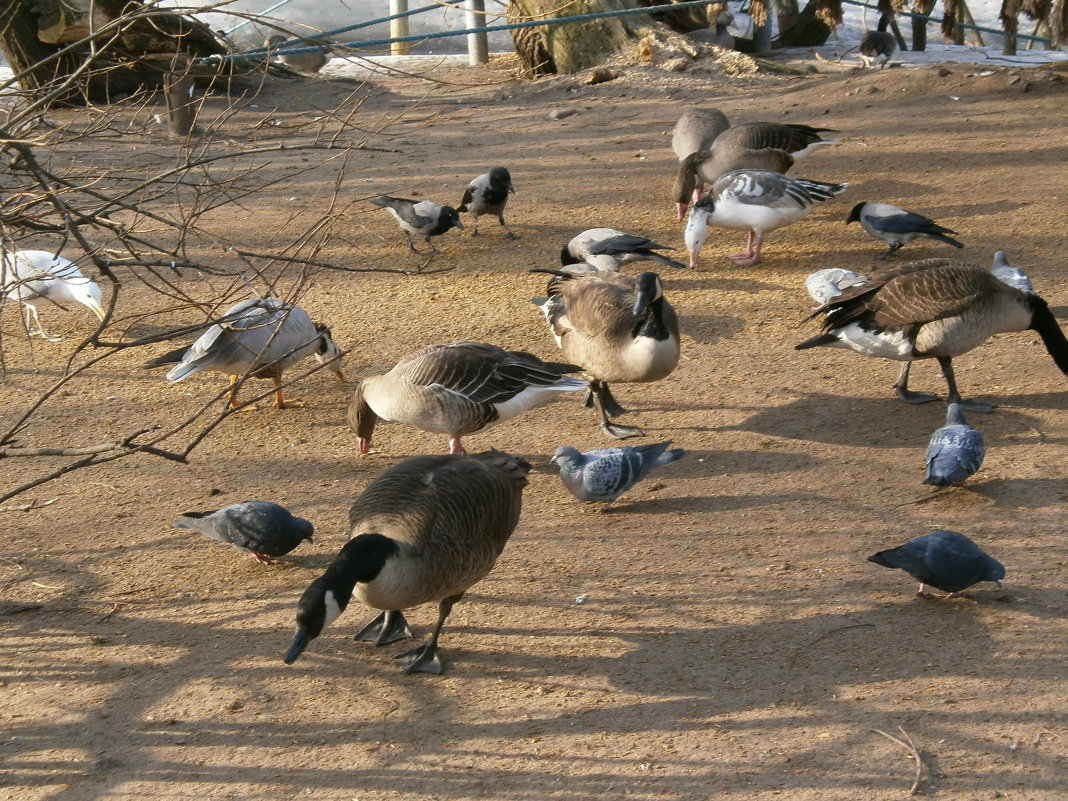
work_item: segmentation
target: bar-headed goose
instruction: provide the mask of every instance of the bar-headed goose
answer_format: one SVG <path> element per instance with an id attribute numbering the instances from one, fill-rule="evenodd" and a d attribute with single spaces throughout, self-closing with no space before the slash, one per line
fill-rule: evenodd
<path id="1" fill-rule="evenodd" d="M 676 202 L 678 219 L 682 219 L 692 198 L 696 202 L 705 186 L 713 183 L 726 173 L 741 169 L 757 169 L 785 173 L 798 161 L 823 146 L 841 144 L 838 140 L 822 138 L 821 133 L 835 131 L 824 128 L 814 128 L 806 125 L 765 122 L 754 122 L 735 125 L 720 134 L 710 148 L 692 153 L 682 160 L 673 190 Z"/>
<path id="2" fill-rule="evenodd" d="M 998 332 L 1036 330 L 1059 369 L 1068 374 L 1068 342 L 1043 298 L 1012 288 L 981 267 L 961 261 L 942 259 L 929 259 L 900 266 L 862 285 L 850 288 L 811 314 L 810 318 L 821 317 L 824 333 L 795 346 L 800 350 L 823 345 L 845 347 L 866 355 L 906 361 L 894 388 L 901 399 L 914 404 L 938 399 L 935 395 L 908 391 L 907 385 L 910 360 L 934 358 L 939 362 L 949 390 L 947 401 L 978 411 L 990 411 L 993 405 L 961 400 L 952 368 L 952 358 L 967 353 Z"/>
<path id="3" fill-rule="evenodd" d="M 888 250 L 876 256 L 878 260 L 885 259 L 902 247 L 917 238 L 928 238 L 943 242 L 957 248 L 964 248 L 962 243 L 948 236 L 957 232 L 937 224 L 932 220 L 917 213 L 908 211 L 895 205 L 883 203 L 862 202 L 855 205 L 846 220 L 847 224 L 858 220 L 867 234 L 884 241 L 890 246 Z"/>
<path id="4" fill-rule="evenodd" d="M 403 423 L 425 431 L 450 435 L 449 454 L 466 454 L 461 438 L 484 430 L 495 424 L 512 418 L 561 392 L 588 390 L 588 382 L 564 375 L 583 369 L 577 365 L 546 362 L 526 352 L 505 350 L 494 345 L 465 341 L 428 346 L 405 356 L 386 374 L 365 379 L 359 383 L 349 406 L 348 419 L 358 438 L 358 452 L 369 453 L 377 420 Z"/>
<path id="5" fill-rule="evenodd" d="M 350 506 L 350 539 L 323 574 L 306 589 L 298 603 L 296 632 L 284 657 L 285 664 L 293 663 L 320 632 L 346 609 L 353 596 L 367 606 L 384 611 L 355 636 L 382 645 L 412 636 L 401 610 L 429 602 L 438 602 L 438 619 L 430 637 L 424 645 L 394 657 L 404 664 L 406 672 L 442 673 L 437 644 L 441 629 L 454 604 L 474 585 L 490 572 L 519 520 L 522 492 L 530 465 L 521 459 L 495 450 L 475 455 L 419 456 L 403 462 L 381 473 Z"/>
<path id="6" fill-rule="evenodd" d="M 234 305 L 188 348 L 180 348 L 150 361 L 143 367 L 148 368 L 175 365 L 166 375 L 167 381 L 178 382 L 200 371 L 215 371 L 230 375 L 229 405 L 236 408 L 237 383 L 242 376 L 248 375 L 261 379 L 272 379 L 275 387 L 275 409 L 303 406 L 299 400 L 285 400 L 281 387 L 281 376 L 288 367 L 309 356 L 313 356 L 343 381 L 341 350 L 333 340 L 329 328 L 313 322 L 307 312 L 295 305 L 276 298 L 251 298 Z"/>
<path id="7" fill-rule="evenodd" d="M 684 232 L 684 238 L 690 254 L 690 266 L 696 269 L 701 250 L 707 239 L 707 227 L 711 225 L 748 231 L 747 250 L 727 257 L 740 267 L 759 263 L 764 234 L 799 221 L 817 205 L 845 191 L 848 183 L 828 183 L 791 177 L 771 171 L 755 170 L 736 170 L 717 179 L 708 194 L 695 204 L 690 213 Z"/>
<path id="8" fill-rule="evenodd" d="M 506 225 L 503 214 L 510 194 L 515 193 L 509 171 L 504 167 L 494 167 L 487 173 L 480 175 L 473 179 L 463 194 L 461 203 L 456 211 L 471 213 L 474 221 L 472 236 L 478 236 L 477 221 L 479 216 L 490 214 L 496 216 L 501 227 L 505 230 L 507 238 L 512 239 L 516 238 Z"/>
<path id="9" fill-rule="evenodd" d="M 579 365 L 591 376 L 587 405 L 596 408 L 602 430 L 614 438 L 623 438 L 642 435 L 641 429 L 612 423 L 609 419 L 626 411 L 615 401 L 609 388 L 609 383 L 644 383 L 656 381 L 670 374 L 678 364 L 680 353 L 680 338 L 677 314 L 664 296 L 661 280 L 656 273 L 646 272 L 635 277 L 613 272 L 577 272 L 539 269 L 531 271 L 553 274 L 548 286 L 548 297 L 533 299 L 545 315 L 551 330 L 566 359 Z"/>
<path id="10" fill-rule="evenodd" d="M 657 251 L 675 249 L 657 243 L 644 237 L 633 235 L 609 228 L 596 228 L 584 231 L 573 238 L 561 251 L 561 263 L 571 271 L 587 269 L 610 271 L 616 271 L 622 264 L 643 260 L 653 260 L 677 268 L 685 269 L 685 265 L 669 258 Z"/>
<path id="11" fill-rule="evenodd" d="M 84 275 L 74 263 L 49 251 L 27 250 L 9 252 L 5 250 L 0 265 L 0 297 L 13 297 L 22 303 L 26 312 L 26 328 L 29 335 L 39 334 L 50 341 L 58 341 L 63 337 L 48 334 L 39 320 L 38 307 L 51 305 L 61 308 L 64 302 L 78 302 L 89 308 L 102 322 L 105 318 L 101 289 L 97 283 Z M 34 325 L 30 325 L 31 317 Z"/>

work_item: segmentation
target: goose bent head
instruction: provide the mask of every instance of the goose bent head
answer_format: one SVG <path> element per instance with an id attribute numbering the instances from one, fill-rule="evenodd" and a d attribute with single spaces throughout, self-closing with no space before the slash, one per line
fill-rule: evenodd
<path id="1" fill-rule="evenodd" d="M 332 338 L 330 327 L 315 322 L 315 328 L 319 335 L 318 348 L 314 355 L 319 364 L 326 366 L 340 381 L 344 382 L 342 353 L 341 349 Z"/>
<path id="2" fill-rule="evenodd" d="M 373 434 L 378 417 L 365 398 L 367 378 L 357 384 L 348 409 L 348 422 L 357 435 L 358 441 L 357 451 L 362 454 L 370 453 Z"/>
<path id="3" fill-rule="evenodd" d="M 689 265 L 692 269 L 698 266 L 699 255 L 708 237 L 708 222 L 715 210 L 714 201 L 711 196 L 706 196 L 693 205 L 684 230 L 684 241 L 690 256 Z"/>

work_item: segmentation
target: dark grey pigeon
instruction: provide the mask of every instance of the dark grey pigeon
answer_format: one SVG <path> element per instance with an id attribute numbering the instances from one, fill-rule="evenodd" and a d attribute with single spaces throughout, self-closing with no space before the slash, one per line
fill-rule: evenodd
<path id="1" fill-rule="evenodd" d="M 1004 250 L 999 250 L 994 254 L 993 265 L 991 271 L 996 278 L 1006 284 L 1028 294 L 1035 294 L 1033 285 L 1029 277 L 1023 270 L 1012 265 L 1008 260 Z"/>
<path id="2" fill-rule="evenodd" d="M 423 253 L 414 247 L 412 235 L 423 236 L 427 244 L 435 254 L 438 250 L 431 242 L 431 237 L 443 234 L 453 227 L 464 229 L 456 209 L 447 205 L 441 205 L 428 200 L 418 201 L 388 196 L 383 196 L 370 200 L 374 205 L 388 209 L 405 232 L 410 250 L 416 253 Z"/>
<path id="3" fill-rule="evenodd" d="M 950 403 L 947 408 L 946 425 L 936 430 L 931 436 L 926 453 L 926 475 L 924 484 L 942 487 L 962 483 L 980 469 L 985 453 L 985 447 L 982 435 L 979 431 L 966 423 L 959 403 Z"/>
<path id="4" fill-rule="evenodd" d="M 471 213 L 474 219 L 472 236 L 478 236 L 477 221 L 479 216 L 489 214 L 495 215 L 510 240 L 517 237 L 508 229 L 504 220 L 503 213 L 510 193 L 515 193 L 509 171 L 503 167 L 494 167 L 488 172 L 473 179 L 465 191 L 457 211 Z"/>
<path id="5" fill-rule="evenodd" d="M 896 548 L 880 551 L 867 559 L 885 567 L 900 568 L 921 582 L 919 590 L 920 595 L 931 597 L 925 588 L 929 585 L 953 595 L 981 581 L 993 581 L 1000 589 L 1006 571 L 1001 563 L 985 554 L 971 539 L 957 532 L 946 530 L 939 530 L 914 539 Z"/>
<path id="6" fill-rule="evenodd" d="M 607 510 L 617 498 L 646 476 L 656 467 L 678 460 L 686 454 L 684 449 L 667 450 L 670 441 L 647 445 L 599 449 L 584 453 L 567 445 L 558 447 L 551 461 L 559 467 L 561 480 L 572 495 L 583 502 L 605 502 L 603 510 Z"/>
<path id="7" fill-rule="evenodd" d="M 890 246 L 888 250 L 875 257 L 881 261 L 918 237 L 934 239 L 959 248 L 965 247 L 962 243 L 947 235 L 958 233 L 937 224 L 933 220 L 921 215 L 890 204 L 882 203 L 863 202 L 855 205 L 846 220 L 847 224 L 858 220 L 866 232 L 872 236 L 883 240 Z"/>
<path id="8" fill-rule="evenodd" d="M 175 523 L 175 527 L 196 530 L 212 538 L 247 552 L 258 561 L 265 564 L 275 564 L 277 557 L 285 555 L 293 550 L 304 540 L 312 541 L 313 525 L 307 520 L 293 516 L 286 508 L 271 502 L 254 500 L 231 505 L 218 510 L 205 512 L 188 512 Z"/>

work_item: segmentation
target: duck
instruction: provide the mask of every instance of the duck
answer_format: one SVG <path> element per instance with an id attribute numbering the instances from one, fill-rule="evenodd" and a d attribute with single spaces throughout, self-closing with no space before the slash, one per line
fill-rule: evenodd
<path id="1" fill-rule="evenodd" d="M 314 639 L 347 608 L 353 597 L 380 613 L 355 636 L 357 640 L 373 642 L 379 646 L 412 637 L 403 609 L 437 601 L 438 619 L 426 644 L 393 657 L 401 662 L 406 674 L 421 672 L 439 674 L 444 671 L 438 648 L 440 632 L 453 607 L 469 588 L 489 574 L 518 523 L 530 463 L 504 452 L 493 450 L 473 455 L 435 455 L 414 457 L 388 469 L 373 480 L 349 508 L 349 539 L 324 573 L 309 585 L 297 603 L 296 631 L 282 660 L 291 665 Z"/>
<path id="2" fill-rule="evenodd" d="M 178 382 L 201 371 L 220 372 L 230 376 L 229 408 L 237 408 L 238 381 L 244 376 L 272 380 L 274 384 L 274 407 L 278 409 L 301 407 L 304 403 L 295 399 L 285 399 L 281 385 L 283 372 L 296 363 L 311 355 L 344 382 L 341 348 L 334 342 L 329 327 L 314 322 L 303 308 L 273 297 L 246 299 L 234 305 L 190 346 L 176 349 L 145 364 L 144 369 L 174 365 L 165 377 L 169 382 Z"/>
<path id="3" fill-rule="evenodd" d="M 548 286 L 548 297 L 532 299 L 544 315 L 565 359 L 579 365 L 591 377 L 585 405 L 596 410 L 601 430 L 612 438 L 623 439 L 644 434 L 640 428 L 619 425 L 609 419 L 625 412 L 612 395 L 609 383 L 647 383 L 662 379 L 674 370 L 680 358 L 680 336 L 677 314 L 665 297 L 660 275 L 646 271 L 636 276 L 604 271 L 587 273 L 536 268 L 531 272 L 553 274 Z"/>
<path id="4" fill-rule="evenodd" d="M 949 530 L 939 530 L 913 539 L 898 547 L 878 552 L 868 557 L 868 561 L 887 567 L 901 569 L 921 582 L 918 594 L 924 597 L 932 597 L 926 586 L 932 586 L 950 594 L 945 597 L 957 597 L 961 591 L 983 581 L 993 582 L 999 589 L 1003 587 L 1005 568 L 1000 562 L 989 556 L 973 541 L 961 533 Z"/>
<path id="5" fill-rule="evenodd" d="M 655 242 L 645 237 L 629 234 L 612 228 L 595 228 L 585 230 L 571 239 L 561 250 L 561 265 L 570 271 L 585 270 L 617 271 L 621 265 L 635 261 L 651 260 L 684 270 L 685 265 L 664 255 L 658 251 L 675 249 Z"/>
<path id="6" fill-rule="evenodd" d="M 684 110 L 672 129 L 672 148 L 680 163 L 691 153 L 709 150 L 716 138 L 730 127 L 729 118 L 718 109 L 690 107 Z"/>
<path id="7" fill-rule="evenodd" d="M 505 230 L 507 238 L 512 239 L 516 238 L 506 225 L 503 214 L 509 195 L 515 193 L 510 174 L 507 168 L 498 166 L 472 180 L 463 195 L 457 211 L 463 213 L 471 213 L 474 221 L 472 236 L 478 236 L 477 220 L 480 215 L 492 214 L 496 216 L 501 227 Z"/>
<path id="8" fill-rule="evenodd" d="M 39 335 L 49 341 L 60 341 L 63 337 L 49 334 L 39 319 L 39 306 L 50 305 L 62 308 L 63 302 L 77 302 L 87 307 L 103 323 L 107 317 L 102 304 L 102 291 L 97 283 L 84 275 L 73 262 L 50 251 L 34 250 L 22 250 L 11 252 L 4 249 L 0 274 L 0 297 L 12 297 L 22 302 L 26 315 L 26 329 L 29 336 Z"/>
<path id="9" fill-rule="evenodd" d="M 458 341 L 447 344 L 431 345 L 404 356 L 384 375 L 369 377 L 359 382 L 349 405 L 348 420 L 358 439 L 358 453 L 370 454 L 373 434 L 378 420 L 403 423 L 424 431 L 449 434 L 449 454 L 466 454 L 461 437 L 484 431 L 491 426 L 510 419 L 560 393 L 587 390 L 589 382 L 566 375 L 583 369 L 576 365 L 543 361 L 530 353 L 506 350 L 494 345 L 469 341 Z"/>
<path id="10" fill-rule="evenodd" d="M 277 564 L 277 558 L 291 552 L 305 540 L 313 542 L 314 526 L 307 520 L 295 516 L 284 507 L 276 503 L 259 500 L 252 500 L 226 506 L 216 510 L 200 512 L 187 512 L 173 525 L 177 528 L 195 530 L 209 537 L 247 553 L 262 564 Z"/>
<path id="11" fill-rule="evenodd" d="M 307 52 L 290 52 L 286 50 L 279 51 L 277 46 L 289 40 L 286 36 L 276 34 L 265 38 L 264 45 L 269 58 L 273 57 L 287 66 L 300 71 L 310 73 L 318 73 L 329 61 L 328 48 L 323 47 Z M 295 42 L 296 47 L 302 50 L 306 49 L 310 46 L 305 41 Z"/>
<path id="12" fill-rule="evenodd" d="M 923 484 L 942 487 L 961 484 L 980 469 L 985 453 L 985 446 L 981 432 L 966 423 L 960 404 L 951 402 L 947 407 L 946 423 L 932 434 L 926 452 L 926 475 Z"/>
<path id="13" fill-rule="evenodd" d="M 821 317 L 824 332 L 794 347 L 799 350 L 820 346 L 844 347 L 866 355 L 906 361 L 894 388 L 900 399 L 911 404 L 938 400 L 936 395 L 907 390 L 909 368 L 913 359 L 937 359 L 947 383 L 947 403 L 957 403 L 970 410 L 985 412 L 995 408 L 993 404 L 961 399 L 952 368 L 953 358 L 973 350 L 997 332 L 1036 330 L 1059 370 L 1068 374 L 1068 341 L 1046 303 L 1039 295 L 1023 292 L 997 279 L 991 272 L 975 264 L 951 259 L 928 259 L 899 266 L 861 286 L 852 287 L 814 311 L 809 318 Z"/>
<path id="14" fill-rule="evenodd" d="M 877 261 L 885 259 L 907 244 L 918 238 L 927 238 L 937 240 L 957 248 L 963 248 L 964 244 L 949 235 L 957 232 L 937 224 L 926 216 L 906 210 L 893 204 L 868 202 L 861 202 L 854 206 L 846 220 L 847 224 L 858 221 L 866 232 L 873 237 L 881 239 L 891 246 L 888 250 L 876 256 Z"/>
<path id="15" fill-rule="evenodd" d="M 822 138 L 823 133 L 837 133 L 834 129 L 813 127 L 801 124 L 787 124 L 768 122 L 751 122 L 732 126 L 718 136 L 709 148 L 691 153 L 681 161 L 673 189 L 678 219 L 683 219 L 691 198 L 696 202 L 705 186 L 713 183 L 725 174 L 738 169 L 764 170 L 785 173 L 797 162 L 822 147 L 842 144 L 838 140 Z"/>
<path id="16" fill-rule="evenodd" d="M 576 499 L 588 503 L 602 502 L 601 511 L 608 511 L 619 497 L 648 475 L 655 468 L 679 460 L 685 456 L 686 451 L 680 448 L 670 449 L 671 441 L 627 447 L 596 449 L 584 453 L 571 446 L 565 445 L 558 447 L 550 461 L 559 468 L 561 480 L 565 487 Z"/>
<path id="17" fill-rule="evenodd" d="M 707 195 L 697 202 L 691 210 L 684 232 L 684 238 L 690 254 L 690 268 L 698 267 L 700 252 L 707 239 L 707 229 L 709 224 L 749 231 L 746 252 L 727 255 L 739 267 L 759 264 L 765 234 L 798 221 L 814 209 L 817 204 L 828 200 L 848 189 L 848 183 L 829 183 L 792 177 L 766 170 L 735 170 L 718 178 Z"/>
<path id="18" fill-rule="evenodd" d="M 456 209 L 451 206 L 443 205 L 427 200 L 419 201 L 389 196 L 381 196 L 370 201 L 375 205 L 387 209 L 396 220 L 406 236 L 409 249 L 416 254 L 423 255 L 423 251 L 416 249 L 412 240 L 412 234 L 422 236 L 431 253 L 439 252 L 437 247 L 431 243 L 431 238 L 445 233 L 453 227 L 463 229 L 463 224 Z"/>

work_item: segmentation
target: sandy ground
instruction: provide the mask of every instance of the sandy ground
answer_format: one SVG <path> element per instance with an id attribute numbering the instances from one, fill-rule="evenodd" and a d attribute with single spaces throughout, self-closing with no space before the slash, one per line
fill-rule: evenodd
<path id="1" fill-rule="evenodd" d="M 369 151 L 292 151 L 263 158 L 263 178 L 283 181 L 204 216 L 202 224 L 258 250 L 278 249 L 323 211 L 344 162 L 343 200 L 352 204 L 320 258 L 350 266 L 418 267 L 390 217 L 362 200 L 384 192 L 457 202 L 468 180 L 496 163 L 510 167 L 518 193 L 507 210 L 517 241 L 484 218 L 480 237 L 450 231 L 428 275 L 322 273 L 300 301 L 349 348 L 349 378 L 379 373 L 420 345 L 469 337 L 554 358 L 555 346 L 530 298 L 545 289 L 528 268 L 555 265 L 560 246 L 584 227 L 613 226 L 682 247 L 669 193 L 675 165 L 667 133 L 685 105 L 718 106 L 736 120 L 797 121 L 839 129 L 845 145 L 820 151 L 794 171 L 802 177 L 851 182 L 850 192 L 769 238 L 763 265 L 739 269 L 726 261 L 745 235 L 714 230 L 703 270 L 662 274 L 683 326 L 683 362 L 656 385 L 620 387 L 629 422 L 690 452 L 604 514 L 567 496 L 547 459 L 562 442 L 587 449 L 608 444 L 576 398 L 560 400 L 470 439 L 469 446 L 518 452 L 534 464 L 518 529 L 494 571 L 457 606 L 442 639 L 445 676 L 403 676 L 389 657 L 404 644 L 377 649 L 351 639 L 371 613 L 353 606 L 292 667 L 283 665 L 298 596 L 344 543 L 347 506 L 375 474 L 410 456 L 443 450 L 445 438 L 390 425 L 379 429 L 376 454 L 359 459 L 344 418 L 349 391 L 322 371 L 294 387 L 306 408 L 232 416 L 195 451 L 188 467 L 144 455 L 72 474 L 8 502 L 56 501 L 37 510 L 0 512 L 5 532 L 0 552 L 0 750 L 3 799 L 499 799 L 903 799 L 917 769 L 907 750 L 878 732 L 911 737 L 923 757 L 919 794 L 951 801 L 1064 799 L 1068 770 L 1068 569 L 1065 562 L 1067 399 L 1064 379 L 1032 332 L 999 336 L 957 362 L 963 393 L 1000 404 L 993 414 L 972 416 L 989 446 L 983 470 L 964 488 L 933 494 L 921 484 L 924 446 L 945 412 L 940 403 L 910 408 L 891 397 L 898 366 L 843 351 L 792 349 L 815 331 L 803 277 L 826 265 L 873 271 L 880 245 L 843 219 L 858 200 L 897 201 L 960 232 L 966 258 L 983 265 L 1005 248 L 1062 320 L 1068 318 L 1068 214 L 1065 193 L 1067 83 L 1053 70 L 945 65 L 912 70 L 727 80 L 709 73 L 631 69 L 619 80 L 587 87 L 580 76 L 523 85 L 498 68 L 438 70 L 446 84 L 399 80 L 367 90 L 338 79 L 273 81 L 254 102 L 223 118 L 224 98 L 208 99 L 221 137 L 258 145 L 312 141 L 316 118 L 354 93 L 365 101 L 353 123 L 370 132 Z M 90 444 L 188 417 L 223 387 L 224 378 L 204 375 L 175 386 L 136 366 L 166 346 L 119 354 L 40 409 L 18 444 Z M 1008 567 L 1006 589 L 982 584 L 956 600 L 920 600 L 910 577 L 865 562 L 870 553 L 942 526 L 968 533 Z M 275 499 L 316 523 L 317 539 L 272 568 L 170 525 L 179 514 L 251 498 Z M 7 373 L 0 385 L 0 422 L 5 428 L 61 371 L 91 319 L 84 311 L 44 313 L 68 338 L 28 348 L 11 306 L 2 319 Z M 155 129 L 106 138 L 78 158 L 150 174 L 175 162 L 175 146 Z M 126 275 L 114 335 L 195 318 Z M 60 459 L 4 460 L 0 490 L 59 467 Z M 217 297 L 229 282 L 183 275 L 178 284 L 196 297 Z M 897 259 L 958 255 L 939 243 L 916 242 Z M 936 369 L 916 366 L 914 387 L 944 391 Z M 420 638 L 434 620 L 430 606 L 409 613 Z M 231 269 L 238 261 L 206 246 L 199 254 Z"/>

